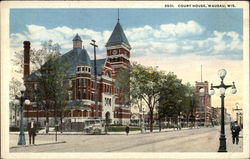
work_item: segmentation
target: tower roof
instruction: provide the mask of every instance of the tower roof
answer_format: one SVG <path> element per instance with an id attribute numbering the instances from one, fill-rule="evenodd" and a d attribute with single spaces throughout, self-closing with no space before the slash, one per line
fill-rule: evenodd
<path id="1" fill-rule="evenodd" d="M 76 40 L 82 41 L 79 35 L 78 36 L 78 32 L 75 37 L 74 36 L 73 41 L 78 41 Z"/>
<path id="2" fill-rule="evenodd" d="M 122 28 L 122 27 L 119 22 L 120 21 L 118 21 L 108 41 L 106 45 L 106 47 L 109 46 L 117 44 L 119 44 L 126 43 L 124 44 L 128 45 L 129 49 L 131 47 Z"/>

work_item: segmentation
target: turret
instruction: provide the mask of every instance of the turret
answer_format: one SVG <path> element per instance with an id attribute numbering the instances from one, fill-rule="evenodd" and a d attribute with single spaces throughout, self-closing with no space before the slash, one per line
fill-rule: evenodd
<path id="1" fill-rule="evenodd" d="M 82 41 L 79 35 L 77 33 L 73 40 L 73 49 L 76 48 L 81 48 L 82 50 Z"/>

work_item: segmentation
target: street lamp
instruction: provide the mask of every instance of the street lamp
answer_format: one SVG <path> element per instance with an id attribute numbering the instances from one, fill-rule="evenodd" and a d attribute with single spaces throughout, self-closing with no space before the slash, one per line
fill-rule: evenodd
<path id="1" fill-rule="evenodd" d="M 227 152 L 226 147 L 226 141 L 225 132 L 224 115 L 224 103 L 225 93 L 226 89 L 232 87 L 231 93 L 234 94 L 237 92 L 234 82 L 233 83 L 232 85 L 225 85 L 223 81 L 227 73 L 225 69 L 222 69 L 218 71 L 218 73 L 221 79 L 221 84 L 217 86 L 213 86 L 212 82 L 211 85 L 210 94 L 211 96 L 215 94 L 215 92 L 214 88 L 216 88 L 220 90 L 221 98 L 221 129 L 220 136 L 219 141 L 220 139 L 220 144 L 218 152 Z"/>
<path id="2" fill-rule="evenodd" d="M 239 125 L 240 123 L 241 130 L 243 128 L 242 119 L 243 113 L 241 112 L 239 112 L 240 121 Z"/>
<path id="3" fill-rule="evenodd" d="M 236 108 L 237 109 L 233 109 L 231 110 L 236 111 L 236 120 L 238 123 L 238 119 L 240 111 L 241 111 L 243 110 L 238 107 L 240 107 L 239 103 L 237 103 L 235 104 Z"/>
<path id="4" fill-rule="evenodd" d="M 25 138 L 24 130 L 23 121 L 23 106 L 25 105 L 29 105 L 30 103 L 30 102 L 26 96 L 25 98 L 25 93 L 24 95 L 26 88 L 23 84 L 20 89 L 21 95 L 19 96 L 16 95 L 15 98 L 15 104 L 18 104 L 16 105 L 20 104 L 20 131 L 19 136 L 18 145 L 26 145 Z"/>

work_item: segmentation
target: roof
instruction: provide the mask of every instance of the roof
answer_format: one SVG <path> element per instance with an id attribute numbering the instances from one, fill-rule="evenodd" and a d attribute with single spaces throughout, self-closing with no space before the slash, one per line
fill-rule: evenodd
<path id="1" fill-rule="evenodd" d="M 91 72 L 91 74 L 94 74 L 94 60 L 90 60 L 90 58 L 86 50 L 84 49 L 78 48 L 74 48 L 74 49 L 68 52 L 61 56 L 59 60 L 62 62 L 67 61 L 67 62 L 70 66 L 69 70 L 67 72 L 67 76 L 71 76 L 75 75 L 77 69 L 76 69 L 78 65 L 85 65 L 90 66 L 92 67 Z M 96 60 L 97 68 L 97 75 L 102 75 L 102 70 L 103 70 L 106 59 L 104 58 L 105 59 L 100 59 Z M 27 77 L 27 80 L 30 81 L 37 80 L 39 75 L 39 71 L 35 71 Z M 47 63 L 43 64 L 46 65 Z"/>
<path id="2" fill-rule="evenodd" d="M 75 37 L 74 37 L 72 41 L 78 41 L 76 40 L 82 41 L 79 35 L 78 36 L 78 32 Z"/>
<path id="3" fill-rule="evenodd" d="M 74 49 L 66 53 L 62 56 L 60 60 L 64 61 L 68 61 L 67 62 L 70 66 L 69 70 L 67 71 L 67 75 L 70 76 L 75 74 L 76 73 L 76 69 L 78 65 L 86 65 L 91 66 L 90 58 L 87 52 L 83 47 L 83 49 L 79 48 L 74 48 Z"/>
<path id="4" fill-rule="evenodd" d="M 102 74 L 102 70 L 103 70 L 106 59 L 99 59 L 97 60 L 96 61 L 97 71 L 97 75 L 101 75 Z M 91 74 L 94 74 L 94 60 L 91 60 L 92 70 L 91 69 Z"/>
<path id="5" fill-rule="evenodd" d="M 120 25 L 119 21 L 118 21 L 108 41 L 106 45 L 106 46 L 110 46 L 116 44 L 120 44 L 124 43 L 129 46 L 130 49 L 130 45 L 123 30 L 121 25 Z"/>

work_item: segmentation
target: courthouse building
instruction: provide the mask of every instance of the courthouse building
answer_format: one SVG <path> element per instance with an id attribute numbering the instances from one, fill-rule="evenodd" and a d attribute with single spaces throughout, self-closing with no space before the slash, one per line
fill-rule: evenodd
<path id="1" fill-rule="evenodd" d="M 78 33 L 73 39 L 72 50 L 66 53 L 61 56 L 62 60 L 66 60 L 70 67 L 67 73 L 67 77 L 70 87 L 68 90 L 68 95 L 66 98 L 69 111 L 64 113 L 64 121 L 79 122 L 83 122 L 95 119 L 105 120 L 108 117 L 113 124 L 126 124 L 130 122 L 131 113 L 129 104 L 125 100 L 123 95 L 115 88 L 115 80 L 118 72 L 122 69 L 126 69 L 130 64 L 130 53 L 131 47 L 119 21 L 119 19 L 109 39 L 106 44 L 97 44 L 100 45 L 105 45 L 107 54 L 105 58 L 96 60 L 97 72 L 97 90 L 95 88 L 94 60 L 91 60 L 82 40 Z M 37 119 L 44 126 L 46 118 L 45 116 L 45 112 L 38 107 L 31 96 L 31 105 L 25 106 L 24 115 L 24 121 L 25 123 L 31 118 Z M 24 51 L 24 62 L 25 60 L 24 72 L 25 86 L 36 89 L 38 81 L 34 80 L 36 75 L 35 73 L 30 74 L 29 57 L 29 53 L 28 53 L 30 46 L 29 42 L 26 42 L 24 47 L 26 51 Z M 54 114 L 52 109 L 49 113 L 49 125 L 54 125 Z M 96 90 L 98 95 L 98 106 L 95 105 L 95 96 Z M 90 42 L 86 42 L 88 46 Z"/>

